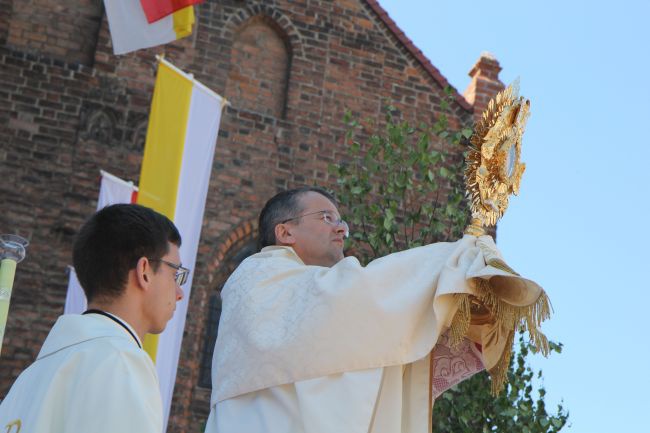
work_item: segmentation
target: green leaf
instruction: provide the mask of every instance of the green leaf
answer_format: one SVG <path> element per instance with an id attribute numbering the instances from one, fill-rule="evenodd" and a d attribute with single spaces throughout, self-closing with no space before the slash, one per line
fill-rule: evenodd
<path id="1" fill-rule="evenodd" d="M 363 190 L 361 186 L 355 186 L 350 189 L 352 190 L 350 190 L 353 195 L 357 195 L 361 194 Z"/>
<path id="2" fill-rule="evenodd" d="M 553 418 L 552 417 L 551 422 L 555 428 L 559 429 L 560 428 L 564 425 L 564 421 L 562 419 L 558 418 Z"/>
<path id="3" fill-rule="evenodd" d="M 429 137 L 427 134 L 423 134 L 419 137 L 417 145 L 420 151 L 421 152 L 425 152 L 429 145 Z"/>

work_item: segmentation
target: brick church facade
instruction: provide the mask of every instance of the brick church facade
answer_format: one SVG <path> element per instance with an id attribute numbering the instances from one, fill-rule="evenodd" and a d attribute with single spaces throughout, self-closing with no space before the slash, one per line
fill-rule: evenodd
<path id="1" fill-rule="evenodd" d="M 388 99 L 409 122 L 432 122 L 440 112 L 447 80 L 405 36 L 375 0 L 240 0 L 208 1 L 196 8 L 198 24 L 191 36 L 172 44 L 115 57 L 101 0 L 0 0 L 0 233 L 16 233 L 31 239 L 27 258 L 18 268 L 0 363 L 0 399 L 19 373 L 34 360 L 50 327 L 63 311 L 73 238 L 79 226 L 95 210 L 100 168 L 137 184 L 158 53 L 231 101 L 223 116 L 214 161 L 168 432 L 201 432 L 209 411 L 209 364 L 218 314 L 218 291 L 238 261 L 255 250 L 256 220 L 263 203 L 278 190 L 308 184 L 335 186 L 327 171 L 328 164 L 345 159 L 343 112 L 348 108 L 359 118 L 383 119 L 382 108 Z M 494 94 L 503 87 L 498 77 L 500 66 L 491 56 L 481 56 L 469 73 L 473 80 L 463 95 L 454 90 L 449 116 L 452 129 L 470 126 Z M 441 143 L 442 151 L 461 153 Z"/>

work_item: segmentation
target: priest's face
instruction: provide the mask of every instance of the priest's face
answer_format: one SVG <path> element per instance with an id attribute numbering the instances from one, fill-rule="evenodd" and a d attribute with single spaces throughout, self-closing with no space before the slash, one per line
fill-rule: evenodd
<path id="1" fill-rule="evenodd" d="M 344 258 L 343 252 L 344 238 L 347 228 L 344 223 L 340 223 L 340 215 L 335 205 L 326 197 L 316 192 L 310 191 L 300 195 L 299 200 L 302 211 L 291 220 L 283 224 L 288 235 L 286 244 L 290 245 L 305 264 L 330 267 Z"/>

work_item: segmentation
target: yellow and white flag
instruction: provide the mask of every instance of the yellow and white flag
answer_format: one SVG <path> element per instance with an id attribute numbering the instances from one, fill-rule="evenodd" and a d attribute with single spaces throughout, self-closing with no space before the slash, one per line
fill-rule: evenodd
<path id="1" fill-rule="evenodd" d="M 183 8 L 161 19 L 150 24 L 139 0 L 104 0 L 106 12 L 115 54 L 123 54 L 140 49 L 161 45 L 191 35 L 195 18 L 193 5 Z"/>
<path id="2" fill-rule="evenodd" d="M 191 269 L 189 277 L 183 288 L 185 298 L 177 304 L 176 311 L 163 333 L 158 336 L 146 335 L 144 347 L 154 360 L 159 375 L 165 419 L 165 428 L 168 419 L 191 287 L 210 176 L 224 99 L 165 60 L 161 60 L 159 64 L 150 113 L 143 161 L 142 165 L 137 203 L 154 209 L 170 218 L 175 223 L 182 237 L 180 252 L 182 265 Z"/>

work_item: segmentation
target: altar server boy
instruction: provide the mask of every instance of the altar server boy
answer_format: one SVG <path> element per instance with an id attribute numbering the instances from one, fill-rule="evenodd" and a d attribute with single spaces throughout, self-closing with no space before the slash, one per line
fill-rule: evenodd
<path id="1" fill-rule="evenodd" d="M 87 296 L 89 309 L 81 315 L 64 315 L 58 318 L 46 339 L 34 363 L 19 376 L 0 406 L 0 431 L 11 433 L 161 433 L 163 427 L 162 406 L 155 366 L 141 346 L 145 333 L 161 333 L 174 313 L 176 302 L 183 298 L 182 286 L 189 271 L 181 265 L 179 253 L 181 237 L 176 227 L 168 218 L 148 208 L 132 204 L 119 204 L 103 208 L 91 217 L 80 230 L 73 247 L 73 261 L 78 278 Z"/>

